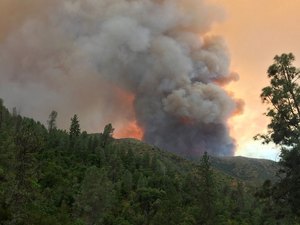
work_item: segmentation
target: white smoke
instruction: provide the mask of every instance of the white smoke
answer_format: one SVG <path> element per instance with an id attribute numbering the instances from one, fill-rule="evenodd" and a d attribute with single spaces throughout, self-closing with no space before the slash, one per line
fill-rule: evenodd
<path id="1" fill-rule="evenodd" d="M 42 119 L 40 115 L 47 116 L 52 109 L 57 110 L 61 119 L 66 121 L 75 113 L 79 114 L 83 126 L 90 129 L 100 129 L 106 122 L 112 122 L 118 130 L 118 124 L 135 119 L 144 130 L 144 140 L 169 150 L 187 154 L 197 154 L 204 151 L 225 155 L 232 154 L 235 142 L 229 137 L 226 121 L 240 105 L 215 83 L 232 80 L 229 69 L 230 60 L 228 52 L 223 40 L 218 37 L 213 37 L 206 35 L 213 23 L 220 21 L 223 17 L 222 11 L 209 5 L 203 0 L 190 0 L 186 1 L 174 0 L 64 0 L 58 1 L 44 0 L 45 6 L 39 5 L 43 14 L 39 10 L 26 12 L 21 20 L 14 23 L 13 29 L 2 31 L 2 39 L 0 43 L 0 95 L 8 105 L 20 107 L 22 113 Z M 129 107 L 118 90 L 122 90 L 135 96 L 133 109 Z M 182 118 L 187 119 L 193 123 L 183 123 Z M 37 5 L 37 1 L 32 0 L 30 4 Z M 10 3 L 6 2 L 2 6 L 8 7 Z M 16 6 L 21 3 L 12 1 Z"/>

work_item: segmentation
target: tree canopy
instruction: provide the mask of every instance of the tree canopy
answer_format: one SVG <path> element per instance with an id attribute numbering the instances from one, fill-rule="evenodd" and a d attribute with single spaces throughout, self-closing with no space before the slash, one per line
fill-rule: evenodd
<path id="1" fill-rule="evenodd" d="M 268 107 L 265 115 L 270 118 L 267 134 L 260 134 L 255 137 L 258 138 L 262 138 L 265 143 L 273 142 L 281 147 L 281 157 L 280 162 L 281 168 L 278 174 L 280 176 L 280 180 L 273 186 L 271 196 L 278 204 L 283 204 L 289 207 L 295 215 L 300 216 L 300 161 L 300 88 L 299 84 L 300 72 L 293 64 L 295 58 L 293 54 L 289 53 L 275 56 L 274 63 L 268 68 L 268 76 L 270 80 L 270 84 L 262 89 L 261 98 L 263 103 L 267 104 Z"/>
<path id="2" fill-rule="evenodd" d="M 18 115 L 13 115 L 2 105 L 0 100 L 1 123 L 0 130 L 0 225 L 14 224 L 19 225 L 128 225 L 180 225 L 213 224 L 224 225 L 233 224 L 256 225 L 268 220 L 261 212 L 261 205 L 257 204 L 250 191 L 244 191 L 240 195 L 234 179 L 212 169 L 207 153 L 201 160 L 193 162 L 138 141 L 130 139 L 117 140 L 112 137 L 113 128 L 111 124 L 107 125 L 102 134 L 88 134 L 84 131 L 80 133 L 78 117 L 73 117 L 72 122 L 76 129 L 69 132 L 56 128 L 51 130 L 45 128 L 42 124 Z M 71 142 L 75 143 L 70 149 Z"/>
<path id="3" fill-rule="evenodd" d="M 290 146 L 295 146 L 299 144 L 300 124 L 299 125 L 300 117 L 300 100 L 299 71 L 292 63 L 295 59 L 294 54 L 291 53 L 287 54 L 283 54 L 280 56 L 275 56 L 274 60 L 274 64 L 271 65 L 268 70 L 268 76 L 270 79 L 270 85 L 262 89 L 261 98 L 263 102 L 268 105 L 266 116 L 270 117 L 271 121 L 268 126 L 268 133 L 264 135 L 259 135 L 267 142 L 273 141 L 276 144 Z"/>

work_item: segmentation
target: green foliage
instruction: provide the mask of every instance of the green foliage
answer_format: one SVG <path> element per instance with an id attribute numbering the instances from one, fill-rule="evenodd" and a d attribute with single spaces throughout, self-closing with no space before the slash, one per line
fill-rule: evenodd
<path id="1" fill-rule="evenodd" d="M 78 216 L 83 219 L 86 224 L 101 224 L 106 216 L 109 212 L 114 204 L 115 194 L 113 190 L 113 186 L 112 182 L 108 179 L 108 175 L 106 171 L 102 169 L 92 166 L 86 170 L 84 178 L 82 182 L 81 189 L 80 193 L 78 195 L 75 200 L 76 209 L 78 212 Z"/>
<path id="2" fill-rule="evenodd" d="M 279 168 L 278 163 L 274 161 L 263 159 L 248 158 L 239 156 L 234 157 L 210 157 L 211 163 L 213 167 L 221 171 L 246 183 L 250 185 L 262 185 L 266 179 L 271 179 L 272 181 L 276 181 L 276 174 Z"/>
<path id="3" fill-rule="evenodd" d="M 257 138 L 262 138 L 265 143 L 273 142 L 282 148 L 280 164 L 282 168 L 278 172 L 280 180 L 274 184 L 268 193 L 267 197 L 271 197 L 278 207 L 286 210 L 275 210 L 276 217 L 281 220 L 284 216 L 287 218 L 300 217 L 300 212 L 299 208 L 300 200 L 300 178 L 300 138 L 300 87 L 299 83 L 300 73 L 298 69 L 293 64 L 295 58 L 293 54 L 289 53 L 274 57 L 274 64 L 271 65 L 268 70 L 268 76 L 270 79 L 270 85 L 262 89 L 261 100 L 269 106 L 265 115 L 271 119 L 271 120 L 268 126 L 268 130 L 267 134 L 258 135 Z M 291 213 L 287 213 L 290 209 Z"/>
<path id="4" fill-rule="evenodd" d="M 102 147 L 105 147 L 112 139 L 112 134 L 113 136 L 114 129 L 111 124 L 107 124 L 104 129 L 102 136 Z"/>
<path id="5" fill-rule="evenodd" d="M 69 133 L 71 141 L 72 140 L 73 140 L 80 135 L 80 127 L 78 117 L 76 114 L 71 118 L 71 123 Z"/>
<path id="6" fill-rule="evenodd" d="M 214 211 L 215 207 L 214 202 L 215 204 L 215 187 L 212 168 L 211 167 L 211 163 L 208 155 L 206 151 L 201 159 L 199 167 L 200 171 L 201 181 L 200 179 L 201 189 L 201 193 L 200 198 L 202 201 L 202 210 L 204 222 L 206 224 L 213 224 L 213 220 L 215 216 L 215 212 Z"/>
<path id="7" fill-rule="evenodd" d="M 267 224 L 262 212 L 264 203 L 260 205 L 252 196 L 251 190 L 235 180 L 213 169 L 208 154 L 204 155 L 200 163 L 193 162 L 133 139 L 114 140 L 112 136 L 113 130 L 111 123 L 105 127 L 103 134 L 89 134 L 80 131 L 78 118 L 74 115 L 69 133 L 56 128 L 48 129 L 33 120 L 16 115 L 11 115 L 4 106 L 0 105 L 1 118 L 0 135 L 0 224 L 44 225 L 91 225 L 159 225 L 166 224 L 170 225 L 223 224 Z"/>
<path id="8" fill-rule="evenodd" d="M 47 122 L 48 126 L 48 131 L 50 132 L 57 128 L 56 125 L 56 121 L 57 115 L 58 115 L 56 111 L 52 111 L 49 116 L 49 118 Z"/>
<path id="9" fill-rule="evenodd" d="M 271 121 L 268 126 L 268 133 L 263 135 L 257 135 L 268 143 L 269 141 L 285 146 L 296 146 L 299 142 L 299 138 L 298 140 L 300 129 L 299 130 L 300 110 L 299 104 L 300 100 L 300 87 L 298 83 L 299 75 L 299 71 L 292 64 L 295 58 L 292 53 L 287 54 L 283 54 L 280 56 L 275 56 L 274 60 L 274 64 L 271 65 L 268 70 L 268 76 L 270 79 L 270 85 L 262 89 L 261 100 L 269 106 L 266 113 L 266 117 L 270 117 Z"/>

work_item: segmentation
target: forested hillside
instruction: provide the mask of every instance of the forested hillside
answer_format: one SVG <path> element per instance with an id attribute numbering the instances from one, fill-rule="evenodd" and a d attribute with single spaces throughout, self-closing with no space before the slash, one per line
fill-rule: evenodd
<path id="1" fill-rule="evenodd" d="M 261 185 L 267 180 L 276 181 L 278 178 L 276 174 L 279 169 L 279 164 L 274 161 L 263 159 L 249 158 L 238 156 L 236 157 L 211 157 L 211 163 L 213 167 L 225 173 L 242 181 L 247 183 L 249 185 L 256 186 Z"/>
<path id="2" fill-rule="evenodd" d="M 79 119 L 76 115 L 72 118 L 69 132 L 57 129 L 56 122 L 57 112 L 52 112 L 49 117 L 47 128 L 40 123 L 28 118 L 24 118 L 15 112 L 9 113 L 1 101 L 0 108 L 0 224 L 44 225 L 93 225 L 160 225 L 227 224 L 275 224 L 275 219 L 270 212 L 270 203 L 254 198 L 255 189 L 251 189 L 243 182 L 212 168 L 209 157 L 206 153 L 198 163 L 190 161 L 133 139 L 116 140 L 112 138 L 113 128 L 109 123 L 101 134 L 88 134 L 80 129 Z"/>

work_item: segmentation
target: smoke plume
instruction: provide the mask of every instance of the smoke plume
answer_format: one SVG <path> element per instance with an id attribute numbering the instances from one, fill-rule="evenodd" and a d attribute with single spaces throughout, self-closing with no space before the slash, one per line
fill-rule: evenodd
<path id="1" fill-rule="evenodd" d="M 104 124 L 110 122 L 119 130 L 131 128 L 138 129 L 145 141 L 171 151 L 187 155 L 195 155 L 206 151 L 215 155 L 232 155 L 234 148 L 234 140 L 230 137 L 226 121 L 240 108 L 240 103 L 224 91 L 220 85 L 237 78 L 229 72 L 230 59 L 226 46 L 221 38 L 207 35 L 214 23 L 222 20 L 224 16 L 221 10 L 208 4 L 203 0 L 43 0 L 31 0 L 26 2 L 15 0 L 5 0 L 0 2 L 0 9 L 4 11 L 0 16 L 0 20 L 3 25 L 0 29 L 0 95 L 8 106 L 17 106 L 23 114 L 45 121 L 51 110 L 58 110 L 61 125 L 67 127 L 63 122 L 67 120 L 75 113 L 79 114 L 82 126 L 90 131 L 100 131 Z"/>

